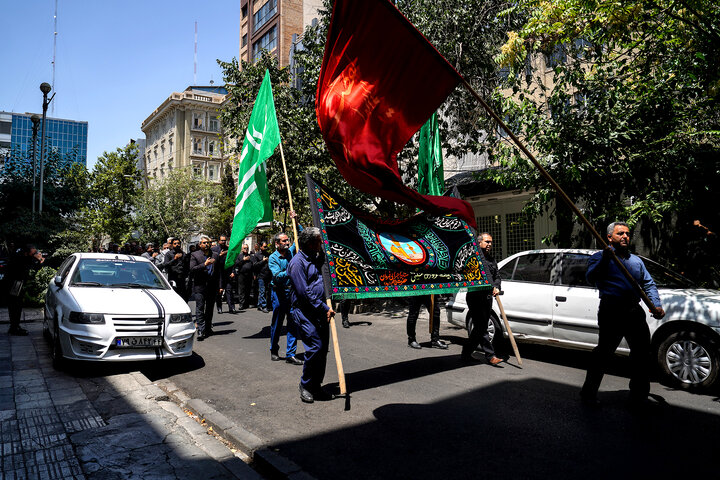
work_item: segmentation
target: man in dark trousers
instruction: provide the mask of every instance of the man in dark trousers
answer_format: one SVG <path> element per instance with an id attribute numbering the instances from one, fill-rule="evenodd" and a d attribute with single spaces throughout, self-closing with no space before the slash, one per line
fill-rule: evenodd
<path id="1" fill-rule="evenodd" d="M 241 310 L 249 308 L 251 290 L 253 278 L 253 264 L 252 257 L 249 252 L 249 248 L 247 244 L 243 244 L 241 253 L 237 256 L 234 267 L 235 276 L 237 277 L 238 289 L 238 303 Z"/>
<path id="2" fill-rule="evenodd" d="M 268 313 L 268 307 L 271 306 L 270 301 L 270 282 L 272 278 L 268 263 L 269 259 L 268 247 L 266 242 L 262 242 L 261 247 L 255 258 L 254 269 L 254 273 L 257 279 L 258 287 L 257 309 L 264 313 Z"/>
<path id="3" fill-rule="evenodd" d="M 598 310 L 598 323 L 599 329 L 598 344 L 593 350 L 585 381 L 581 391 L 581 399 L 584 404 L 592 406 L 598 405 L 597 395 L 604 373 L 605 365 L 609 362 L 623 337 L 625 337 L 630 348 L 631 379 L 630 384 L 630 407 L 640 407 L 647 402 L 650 389 L 649 373 L 650 369 L 650 335 L 645 313 L 640 304 L 640 296 L 633 285 L 625 277 L 611 255 L 612 250 L 646 294 L 655 307 L 649 311 L 655 319 L 661 319 L 665 315 L 655 283 L 640 258 L 629 252 L 630 236 L 629 226 L 622 222 L 614 222 L 607 226 L 607 235 L 609 246 L 591 256 L 588 262 L 587 281 L 599 289 L 600 302 Z"/>
<path id="4" fill-rule="evenodd" d="M 186 301 L 188 300 L 188 292 L 186 287 L 188 263 L 185 260 L 185 253 L 183 252 L 180 239 L 174 238 L 172 242 L 172 248 L 171 252 L 165 256 L 165 260 L 164 269 L 168 276 L 168 280 L 174 283 L 173 289 Z"/>
<path id="5" fill-rule="evenodd" d="M 306 403 L 311 403 L 315 400 L 325 400 L 333 398 L 321 388 L 325 373 L 329 339 L 329 321 L 335 312 L 328 306 L 325 296 L 322 273 L 323 256 L 321 246 L 321 238 L 319 228 L 311 227 L 300 232 L 298 240 L 301 251 L 290 260 L 287 269 L 287 274 L 290 280 L 291 309 L 290 314 L 297 327 L 297 331 L 305 346 L 305 361 L 299 387 L 301 400 Z"/>
<path id="6" fill-rule="evenodd" d="M 190 265 L 190 274 L 193 280 L 193 293 L 196 304 L 195 308 L 198 333 L 197 341 L 202 341 L 212 334 L 212 326 L 213 308 L 218 289 L 218 274 L 216 262 L 218 261 L 218 254 L 212 251 L 210 245 L 211 240 L 208 236 L 202 235 L 198 244 L 199 249 L 191 254 Z"/>
<path id="7" fill-rule="evenodd" d="M 220 235 L 216 246 L 210 248 L 212 251 L 218 254 L 218 278 L 219 282 L 218 287 L 218 294 L 216 298 L 216 302 L 218 313 L 222 313 L 222 298 L 224 293 L 229 313 L 233 314 L 236 313 L 235 308 L 235 301 L 233 292 L 235 275 L 233 268 L 226 268 L 225 261 L 228 252 L 227 235 Z"/>
<path id="8" fill-rule="evenodd" d="M 29 278 L 30 271 L 40 269 L 44 259 L 41 253 L 37 250 L 35 246 L 27 244 L 9 257 L 5 279 L 8 290 L 8 309 L 10 325 L 8 333 L 12 335 L 24 336 L 29 333 L 19 325 L 22 316 L 24 287 Z"/>
<path id="9" fill-rule="evenodd" d="M 276 251 L 269 256 L 269 268 L 272 275 L 271 285 L 272 309 L 270 352 L 272 361 L 279 361 L 279 339 L 283 324 L 290 311 L 290 280 L 287 274 L 287 267 L 296 250 L 295 245 L 290 246 L 290 240 L 286 234 L 282 232 L 275 235 L 275 243 Z M 295 322 L 288 318 L 286 341 L 286 362 L 296 365 L 302 365 L 303 361 L 296 358 L 297 343 Z M 294 215 L 294 210 L 290 215 Z"/>
<path id="10" fill-rule="evenodd" d="M 430 313 L 432 303 L 430 294 L 421 296 L 413 296 L 409 298 L 410 303 L 407 321 L 406 329 L 408 337 L 408 347 L 415 349 L 422 349 L 421 345 L 416 341 L 416 326 L 421 306 L 425 306 Z M 440 313 L 439 303 L 435 300 L 433 309 L 433 326 L 431 336 L 431 348 L 448 349 L 448 345 L 439 339 Z"/>
<path id="11" fill-rule="evenodd" d="M 474 361 L 472 354 L 479 345 L 485 356 L 486 360 L 490 365 L 496 366 L 503 361 L 496 355 L 488 333 L 488 324 L 492 307 L 493 298 L 500 293 L 501 281 L 498 271 L 497 263 L 491 253 L 493 241 L 492 236 L 486 231 L 478 235 L 480 251 L 483 256 L 483 263 L 487 275 L 493 287 L 492 293 L 473 291 L 467 293 L 466 300 L 470 315 L 473 321 L 473 327 L 468 339 L 462 350 L 461 357 L 462 361 Z M 496 332 L 495 335 L 502 335 L 502 332 Z"/>

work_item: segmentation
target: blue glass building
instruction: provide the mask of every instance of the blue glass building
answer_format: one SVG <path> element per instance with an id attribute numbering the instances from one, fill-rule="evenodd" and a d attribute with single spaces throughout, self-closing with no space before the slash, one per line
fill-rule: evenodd
<path id="1" fill-rule="evenodd" d="M 53 118 L 46 118 L 45 130 L 46 146 L 46 156 L 48 151 L 57 151 L 63 161 L 67 160 L 87 165 L 87 142 L 88 122 L 82 122 L 70 120 Z M 32 158 L 32 130 L 33 124 L 31 118 L 32 114 L 28 113 L 20 114 L 16 113 L 0 112 L 0 157 L 11 154 L 15 154 L 27 158 Z M 37 154 L 38 160 L 40 155 L 40 139 L 42 132 L 41 122 L 37 134 Z"/>

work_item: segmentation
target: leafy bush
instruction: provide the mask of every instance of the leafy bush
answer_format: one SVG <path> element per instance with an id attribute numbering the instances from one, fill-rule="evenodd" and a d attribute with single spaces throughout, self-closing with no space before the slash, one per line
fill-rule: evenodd
<path id="1" fill-rule="evenodd" d="M 49 284 L 56 274 L 56 270 L 50 267 L 43 267 L 39 270 L 30 272 L 30 276 L 24 287 L 24 305 L 30 307 L 37 307 L 44 306 L 45 298 L 45 294 Z"/>

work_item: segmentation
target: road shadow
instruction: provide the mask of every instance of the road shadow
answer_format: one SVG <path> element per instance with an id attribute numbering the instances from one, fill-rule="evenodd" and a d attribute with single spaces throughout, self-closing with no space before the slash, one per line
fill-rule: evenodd
<path id="1" fill-rule="evenodd" d="M 635 413 L 626 408 L 627 391 L 601 392 L 602 409 L 589 409 L 579 404 L 577 387 L 550 381 L 533 379 L 513 382 L 507 381 L 481 388 L 431 404 L 398 403 L 385 405 L 374 410 L 374 421 L 273 445 L 280 453 L 302 466 L 309 474 L 319 479 L 352 478 L 375 479 L 465 479 L 474 477 L 511 479 L 546 478 L 620 479 L 629 478 L 669 478 L 686 476 L 690 470 L 693 476 L 715 478 L 720 467 L 720 458 L 706 448 L 717 443 L 720 426 L 720 416 L 660 403 L 654 407 Z M 386 385 L 397 379 L 397 372 L 372 371 L 362 379 L 354 377 L 352 385 Z M 382 377 L 370 381 L 369 376 Z"/>

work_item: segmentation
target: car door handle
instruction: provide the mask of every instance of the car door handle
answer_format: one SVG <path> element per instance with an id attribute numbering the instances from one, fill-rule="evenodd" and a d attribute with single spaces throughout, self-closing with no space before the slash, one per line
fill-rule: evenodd
<path id="1" fill-rule="evenodd" d="M 559 302 L 563 302 L 567 301 L 567 298 L 563 296 L 557 296 L 556 295 L 555 300 Z"/>

